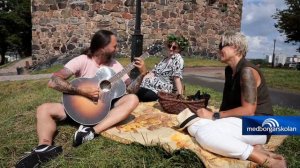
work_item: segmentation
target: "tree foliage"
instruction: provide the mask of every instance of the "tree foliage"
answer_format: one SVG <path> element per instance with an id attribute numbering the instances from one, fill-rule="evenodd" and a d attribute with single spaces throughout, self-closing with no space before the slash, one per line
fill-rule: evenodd
<path id="1" fill-rule="evenodd" d="M 30 0 L 0 0 L 0 50 L 1 60 L 0 65 L 3 65 L 5 62 L 5 53 L 9 50 L 17 51 L 20 55 L 22 57 L 26 56 L 31 55 L 31 11 L 30 6 L 31 8 Z"/>
<path id="2" fill-rule="evenodd" d="M 292 42 L 294 44 L 298 43 L 299 45 L 300 39 L 300 1 L 298 0 L 285 0 L 285 2 L 288 8 L 283 10 L 277 10 L 276 14 L 272 17 L 277 20 L 277 24 L 275 24 L 275 27 L 280 31 L 278 32 L 283 33 L 285 34 L 287 39 L 286 40 L 285 42 L 290 43 Z M 296 51 L 300 52 L 300 44 L 298 50 Z"/>

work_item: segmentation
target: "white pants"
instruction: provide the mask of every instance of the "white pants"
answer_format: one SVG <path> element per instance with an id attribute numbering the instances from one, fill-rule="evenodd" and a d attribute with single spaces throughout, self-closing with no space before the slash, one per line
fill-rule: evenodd
<path id="1" fill-rule="evenodd" d="M 188 127 L 188 131 L 191 136 L 195 137 L 198 143 L 205 149 L 214 153 L 227 157 L 238 158 L 242 160 L 246 160 L 249 157 L 253 150 L 253 145 L 262 144 L 266 143 L 267 135 L 242 135 L 242 121 L 240 118 L 232 117 L 227 117 L 229 118 L 224 118 L 216 120 L 201 119 Z"/>

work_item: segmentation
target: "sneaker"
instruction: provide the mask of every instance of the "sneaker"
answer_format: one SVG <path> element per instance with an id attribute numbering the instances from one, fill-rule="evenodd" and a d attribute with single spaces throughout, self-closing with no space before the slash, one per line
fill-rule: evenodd
<path id="1" fill-rule="evenodd" d="M 39 146 L 32 150 L 29 154 L 25 156 L 18 162 L 17 163 L 15 167 L 18 168 L 33 168 L 39 166 L 41 163 L 46 162 L 56 157 L 62 153 L 62 151 L 63 151 L 61 146 L 55 146 L 43 145 L 39 145 Z"/>
<path id="2" fill-rule="evenodd" d="M 79 129 L 76 131 L 74 135 L 73 146 L 76 147 L 87 141 L 94 139 L 95 135 L 95 133 L 94 129 L 90 127 L 86 127 L 82 125 L 80 125 Z"/>

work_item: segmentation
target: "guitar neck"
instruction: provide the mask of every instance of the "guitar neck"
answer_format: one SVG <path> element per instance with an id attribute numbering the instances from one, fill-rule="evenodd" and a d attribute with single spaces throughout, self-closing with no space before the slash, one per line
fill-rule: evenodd
<path id="1" fill-rule="evenodd" d="M 112 83 L 118 80 L 133 69 L 135 68 L 133 67 L 135 67 L 133 62 L 128 65 L 122 70 L 109 79 L 110 82 Z M 150 53 L 146 52 L 144 53 L 139 57 L 142 59 L 144 59 L 148 57 L 150 55 L 148 54 Z"/>

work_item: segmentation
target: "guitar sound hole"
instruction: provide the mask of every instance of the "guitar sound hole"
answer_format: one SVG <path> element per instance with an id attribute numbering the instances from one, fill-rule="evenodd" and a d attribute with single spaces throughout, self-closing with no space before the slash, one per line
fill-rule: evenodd
<path id="1" fill-rule="evenodd" d="M 110 91 L 111 87 L 111 83 L 109 81 L 105 80 L 103 81 L 99 84 L 99 86 L 103 92 L 106 92 Z"/>

